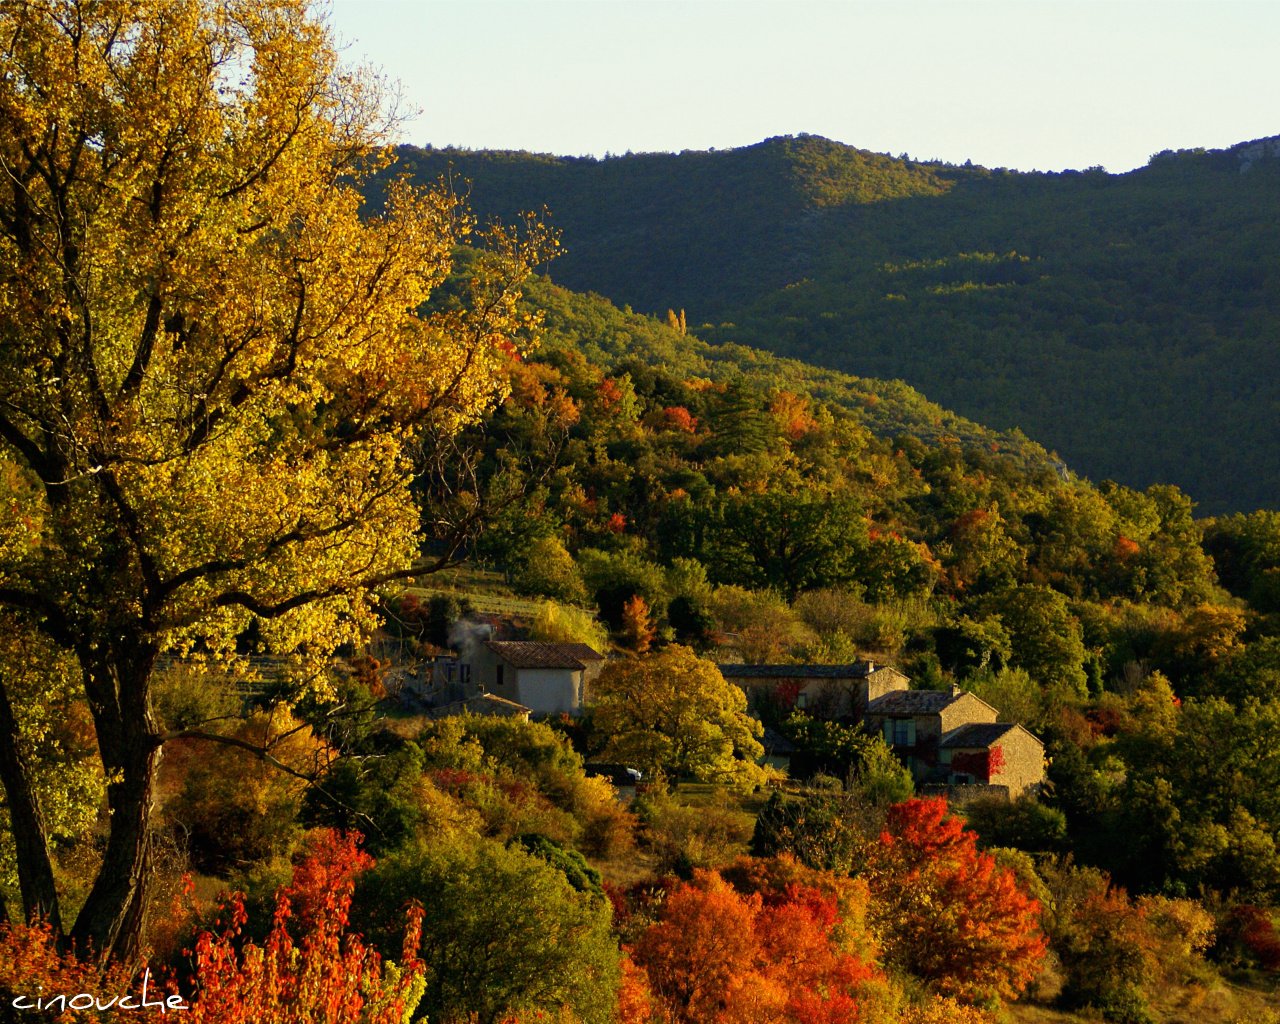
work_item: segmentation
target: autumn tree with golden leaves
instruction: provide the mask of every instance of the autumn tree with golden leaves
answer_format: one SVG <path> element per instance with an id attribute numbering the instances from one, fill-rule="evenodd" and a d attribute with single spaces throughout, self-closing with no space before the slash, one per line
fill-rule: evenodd
<path id="1" fill-rule="evenodd" d="M 659 652 L 634 659 L 621 659 L 607 663 L 591 687 L 592 715 L 595 730 L 609 739 L 602 756 L 640 768 L 648 778 L 663 777 L 673 781 L 686 776 L 730 785 L 748 792 L 766 782 L 769 773 L 757 763 L 764 753 L 759 741 L 763 726 L 748 714 L 744 691 L 725 680 L 716 665 L 682 645 L 669 645 Z"/>
<path id="2" fill-rule="evenodd" d="M 264 650 L 320 662 L 371 626 L 374 589 L 417 568 L 420 516 L 408 489 L 423 438 L 448 438 L 502 395 L 502 367 L 534 327 L 515 307 L 520 282 L 555 246 L 544 231 L 489 233 L 464 300 L 430 316 L 421 312 L 475 224 L 450 192 L 393 185 L 380 216 L 364 217 L 358 182 L 385 162 L 384 98 L 376 77 L 342 68 L 324 24 L 305 0 L 18 0 L 0 6 L 0 464 L 7 464 L 0 529 L 0 610 L 6 630 L 42 635 L 76 662 L 107 782 L 110 828 L 97 876 L 74 922 L 63 922 L 31 760 L 0 673 L 0 770 L 18 844 L 23 913 L 42 915 L 83 950 L 127 956 L 135 950 L 147 894 L 153 788 L 166 734 L 152 706 L 153 676 L 161 657 L 184 654 L 234 666 L 249 627 Z"/>

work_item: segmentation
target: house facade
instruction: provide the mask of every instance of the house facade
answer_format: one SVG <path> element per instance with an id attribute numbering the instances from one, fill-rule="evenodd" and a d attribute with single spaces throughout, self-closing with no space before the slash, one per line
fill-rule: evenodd
<path id="1" fill-rule="evenodd" d="M 535 715 L 567 714 L 578 715 L 588 700 L 590 685 L 603 666 L 604 657 L 587 644 L 489 640 L 474 644 L 463 659 L 468 671 L 468 685 L 474 693 L 489 693 L 526 707 Z"/>
<path id="2" fill-rule="evenodd" d="M 869 702 L 865 719 L 867 730 L 880 734 L 911 771 L 916 782 L 939 781 L 943 737 L 964 726 L 979 723 L 995 723 L 998 717 L 996 710 L 974 695 L 953 687 L 950 691 L 900 690 L 881 695 Z"/>
<path id="3" fill-rule="evenodd" d="M 751 710 L 768 721 L 797 709 L 816 718 L 862 724 L 867 730 L 880 735 L 911 772 L 915 783 L 925 791 L 936 789 L 961 798 L 960 790 L 991 794 L 999 791 L 1013 797 L 1036 791 L 1045 779 L 1044 745 L 1020 724 L 999 722 L 997 709 L 955 685 L 946 691 L 912 690 L 909 678 L 896 669 L 866 659 L 848 665 L 719 664 L 722 676 L 745 691 Z M 775 765 L 787 760 L 781 748 L 768 750 Z"/>
<path id="4" fill-rule="evenodd" d="M 929 787 L 999 788 L 1013 798 L 1037 791 L 1045 777 L 1044 745 L 1021 725 L 997 721 L 999 712 L 975 695 L 954 686 L 948 691 L 901 690 L 885 694 L 870 701 L 865 719 L 868 730 L 880 734 L 911 771 L 916 784 Z"/>
<path id="5" fill-rule="evenodd" d="M 1021 725 L 1009 723 L 964 725 L 944 735 L 940 744 L 939 767 L 946 772 L 946 782 L 951 785 L 989 785 L 1006 787 L 1011 798 L 1035 791 L 1044 780 L 1044 748 L 1042 743 Z"/>
<path id="6" fill-rule="evenodd" d="M 718 666 L 725 679 L 745 690 L 750 708 L 759 710 L 771 704 L 776 711 L 802 710 L 815 717 L 832 720 L 861 721 L 870 701 L 889 692 L 908 689 L 910 679 L 896 669 L 867 660 L 840 665 L 774 665 L 722 664 Z"/>

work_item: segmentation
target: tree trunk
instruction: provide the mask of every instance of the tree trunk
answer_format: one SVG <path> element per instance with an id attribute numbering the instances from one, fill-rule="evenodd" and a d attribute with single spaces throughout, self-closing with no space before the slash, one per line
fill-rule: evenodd
<path id="1" fill-rule="evenodd" d="M 132 961 L 140 952 L 151 863 L 150 820 L 161 750 L 150 703 L 150 679 L 155 652 L 143 649 L 105 665 L 99 662 L 86 670 L 86 686 L 96 727 L 100 754 L 108 780 L 107 792 L 110 826 L 106 850 L 94 884 L 72 930 L 71 940 L 81 955 Z"/>
<path id="2" fill-rule="evenodd" d="M 45 919 L 60 935 L 62 926 L 52 866 L 49 858 L 46 827 L 37 796 L 32 787 L 30 768 L 21 749 L 16 721 L 4 686 L 0 682 L 0 780 L 3 784 L 15 848 L 24 917 L 29 921 L 36 918 Z M 0 901 L 0 921 L 7 920 L 7 909 Z"/>

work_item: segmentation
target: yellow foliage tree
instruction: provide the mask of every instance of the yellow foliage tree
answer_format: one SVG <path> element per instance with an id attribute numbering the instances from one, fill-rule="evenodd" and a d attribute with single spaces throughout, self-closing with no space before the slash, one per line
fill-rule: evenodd
<path id="1" fill-rule="evenodd" d="M 26 846 L 51 840 L 61 850 L 92 832 L 104 796 L 104 782 L 100 768 L 86 761 L 92 758 L 92 739 L 87 710 L 78 696 L 74 660 L 41 637 L 25 635 L 9 615 L 0 615 L 0 761 L 10 761 L 9 774 L 26 788 L 0 802 L 0 924 L 8 920 L 7 903 L 20 892 L 38 902 L 40 890 L 52 889 L 52 877 L 18 879 L 17 866 Z"/>
<path id="2" fill-rule="evenodd" d="M 520 282 L 556 245 L 544 229 L 490 233 L 468 289 L 440 313 L 421 313 L 474 221 L 451 193 L 393 184 L 379 216 L 363 218 L 359 180 L 385 164 L 383 99 L 377 78 L 341 67 L 325 26 L 305 0 L 49 0 L 0 4 L 0 462 L 13 470 L 0 535 L 0 604 L 77 660 L 106 778 L 110 828 L 99 873 L 70 933 L 78 948 L 119 955 L 134 951 L 146 900 L 153 787 L 165 735 L 152 709 L 152 676 L 159 657 L 178 652 L 234 663 L 238 640 L 252 624 L 266 649 L 319 661 L 370 626 L 373 589 L 415 571 L 420 514 L 409 493 L 413 451 L 423 438 L 447 438 L 500 397 L 503 365 L 535 324 L 516 310 Z M 27 912 L 57 913 L 43 836 L 17 864 Z M 39 821 L 14 804 L 31 795 L 18 761 L 0 758 L 12 814 Z"/>
<path id="3" fill-rule="evenodd" d="M 529 627 L 530 638 L 538 641 L 556 643 L 585 643 L 601 653 L 608 651 L 608 630 L 589 611 L 570 605 L 562 605 L 549 600 L 541 605 Z"/>
<path id="4" fill-rule="evenodd" d="M 597 731 L 610 738 L 605 757 L 636 766 L 648 773 L 671 777 L 692 776 L 710 782 L 723 782 L 748 790 L 764 782 L 766 773 L 757 763 L 764 751 L 758 740 L 762 730 L 760 723 L 748 715 L 744 692 L 726 681 L 714 663 L 698 657 L 691 649 L 674 644 L 649 657 L 608 662 L 592 686 L 593 718 Z"/>

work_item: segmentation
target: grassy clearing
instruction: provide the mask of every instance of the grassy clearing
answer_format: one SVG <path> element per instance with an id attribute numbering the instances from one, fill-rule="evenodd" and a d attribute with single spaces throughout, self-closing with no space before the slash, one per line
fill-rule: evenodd
<path id="1" fill-rule="evenodd" d="M 1018 1003 L 1002 1006 L 997 1016 L 1001 1024 L 1087 1024 L 1094 1024 L 1102 1019 L 1097 1016 L 1086 1016 L 1069 1013 L 1034 1004 Z"/>
<path id="2" fill-rule="evenodd" d="M 651 877 L 695 867 L 721 867 L 747 854 L 756 818 L 765 797 L 735 793 L 722 786 L 684 781 L 667 794 L 653 794 L 646 798 L 648 806 L 648 825 L 642 828 L 636 851 L 613 859 L 595 858 L 591 862 L 610 883 L 627 886 Z"/>
<path id="3" fill-rule="evenodd" d="M 435 596 L 450 596 L 460 600 L 466 599 L 475 610 L 482 613 L 527 618 L 535 616 L 544 601 L 520 597 L 515 594 L 498 573 L 466 567 L 459 567 L 434 574 L 417 582 L 423 585 L 407 587 L 405 591 L 423 601 Z"/>
<path id="4" fill-rule="evenodd" d="M 545 599 L 519 596 L 498 572 L 463 564 L 416 580 L 417 585 L 406 587 L 404 591 L 424 600 L 436 596 L 450 596 L 459 600 L 466 599 L 478 613 L 525 619 L 532 619 L 546 602 Z"/>
<path id="5" fill-rule="evenodd" d="M 712 807 L 740 812 L 754 821 L 767 802 L 768 794 L 762 791 L 757 793 L 747 794 L 736 793 L 718 785 L 698 782 L 682 782 L 675 788 L 675 798 L 683 805 L 695 808 Z"/>
<path id="6" fill-rule="evenodd" d="M 1150 1008 L 1152 1020 L 1157 1024 L 1275 1024 L 1280 1021 L 1280 997 L 1273 989 L 1248 987 L 1217 979 L 1206 985 L 1190 984 L 1163 992 L 1154 999 Z M 1001 1007 L 998 1017 L 1001 1024 L 1097 1024 L 1102 1021 L 1101 1016 L 1091 1011 L 1068 1012 L 1033 1003 L 1015 1003 Z"/>

